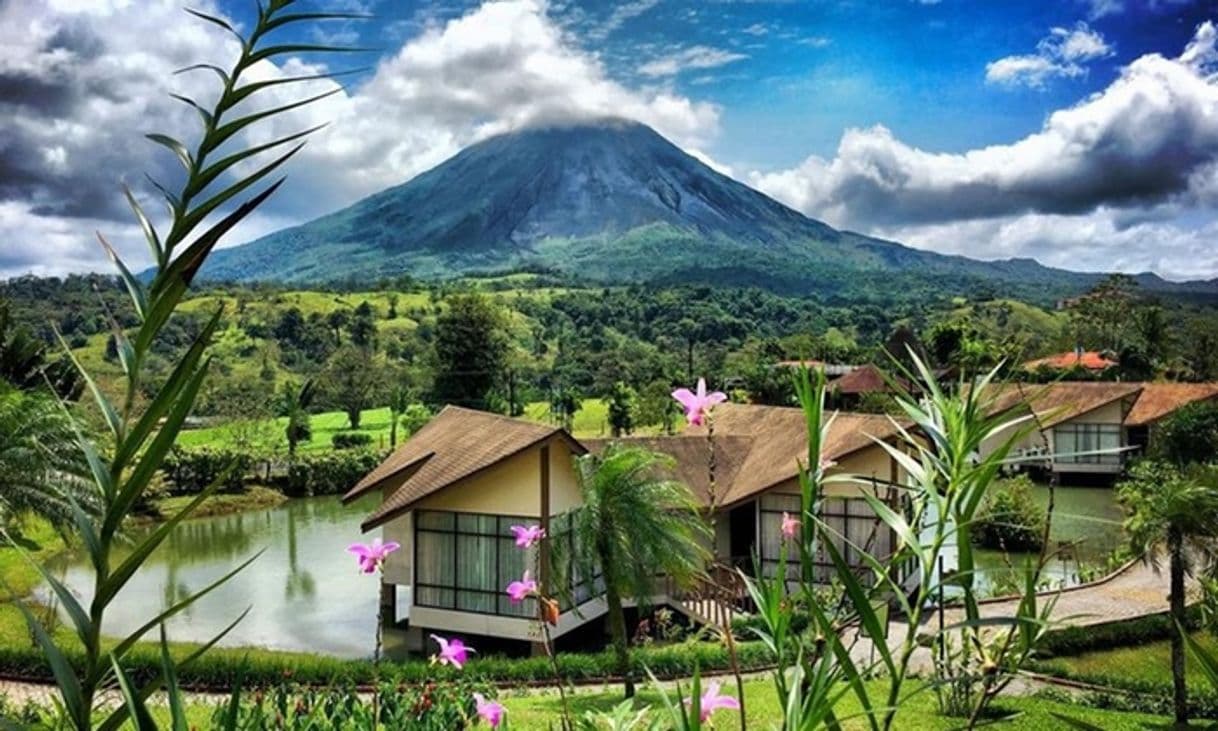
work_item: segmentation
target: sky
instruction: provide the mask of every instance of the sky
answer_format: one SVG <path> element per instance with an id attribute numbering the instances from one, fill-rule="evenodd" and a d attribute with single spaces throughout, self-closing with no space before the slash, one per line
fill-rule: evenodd
<path id="1" fill-rule="evenodd" d="M 336 93 L 241 136 L 240 143 L 255 144 L 319 124 L 327 124 L 288 165 L 289 183 L 224 243 L 229 246 L 328 213 L 427 170 L 473 142 L 514 129 L 619 115 L 642 121 L 711 166 L 829 224 L 939 252 L 989 259 L 1029 257 L 1051 266 L 1090 271 L 1152 271 L 1175 281 L 1218 276 L 1218 0 L 1062 0 L 1007 2 L 958 0 L 299 0 L 300 9 L 339 9 L 372 17 L 315 24 L 279 36 L 291 43 L 338 43 L 372 49 L 340 56 L 308 54 L 250 68 L 251 81 L 352 70 L 345 76 L 274 87 L 249 106 L 263 109 L 311 93 Z M 226 64 L 237 51 L 232 36 L 183 12 L 180 0 L 0 0 L 0 277 L 111 270 L 94 232 L 104 233 L 134 269 L 150 261 L 120 188 L 125 183 L 149 210 L 157 210 L 150 177 L 172 186 L 182 175 L 172 155 L 141 136 L 155 130 L 193 141 L 200 123 L 190 108 L 168 96 L 175 92 L 206 103 L 216 96 L 218 79 L 206 72 L 172 73 L 199 61 Z M 254 0 L 197 0 L 193 6 L 249 28 Z"/>

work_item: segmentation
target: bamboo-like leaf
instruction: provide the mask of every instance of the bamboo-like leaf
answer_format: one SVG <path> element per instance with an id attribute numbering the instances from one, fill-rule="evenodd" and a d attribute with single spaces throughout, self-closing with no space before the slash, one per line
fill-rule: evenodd
<path id="1" fill-rule="evenodd" d="M 853 604 L 855 613 L 891 676 L 896 674 L 896 666 L 886 642 L 886 636 L 878 616 L 866 591 L 862 586 L 832 540 L 826 540 L 823 544 L 835 567 L 837 577 Z"/>
<path id="2" fill-rule="evenodd" d="M 89 711 L 83 697 L 82 687 L 73 669 L 62 652 L 53 642 L 46 631 L 25 605 L 19 602 L 17 606 L 45 656 L 50 666 L 66 711 L 73 722 L 78 728 L 89 728 Z"/>
<path id="3" fill-rule="evenodd" d="M 107 425 L 117 440 L 121 440 L 123 432 L 122 421 L 114 407 L 89 373 L 82 365 L 59 331 L 55 328 L 55 334 L 65 352 L 77 371 L 84 380 L 105 420 Z"/>
<path id="4" fill-rule="evenodd" d="M 867 491 L 862 491 L 861 494 L 876 513 L 878 517 L 894 531 L 912 550 L 920 552 L 921 548 L 920 541 L 904 517 L 896 513 L 886 504 Z"/>
<path id="5" fill-rule="evenodd" d="M 349 20 L 370 19 L 376 16 L 368 14 L 355 13 L 317 12 L 301 12 L 278 15 L 263 25 L 262 29 L 264 33 L 294 22 L 321 20 L 345 19 Z"/>
<path id="6" fill-rule="evenodd" d="M 41 563 L 28 554 L 25 550 L 21 548 L 21 555 L 35 568 L 46 584 L 48 584 L 67 613 L 73 624 L 79 637 L 85 640 L 90 636 L 93 628 L 93 623 L 73 593 Z"/>
<path id="7" fill-rule="evenodd" d="M 195 371 L 205 352 L 218 325 L 222 310 L 218 308 L 187 350 L 180 358 L 172 373 L 165 381 L 156 396 L 130 430 L 126 439 L 116 452 L 115 460 L 124 463 L 142 448 L 144 442 L 172 405 L 188 379 Z"/>
<path id="8" fill-rule="evenodd" d="M 180 227 L 175 226 L 175 232 L 180 232 L 175 236 L 171 233 L 170 241 L 175 245 L 204 220 L 209 214 L 232 198 L 258 182 L 286 162 L 303 148 L 305 142 L 300 142 L 287 152 L 231 186 L 219 192 L 193 208 L 180 220 Z M 201 266 L 202 260 L 197 263 Z"/>
<path id="9" fill-rule="evenodd" d="M 343 91 L 341 87 L 271 109 L 241 117 L 223 124 L 204 140 L 199 149 L 199 159 L 203 159 L 213 151 L 242 129 L 258 121 L 278 115 L 284 112 L 302 107 Z"/>
<path id="10" fill-rule="evenodd" d="M 333 79 L 368 71 L 371 67 L 361 67 L 342 71 L 273 79 L 247 83 L 232 91 L 227 101 L 230 108 L 251 95 L 266 88 L 286 84 L 317 80 Z"/>
<path id="11" fill-rule="evenodd" d="M 220 79 L 226 87 L 231 85 L 230 76 L 226 70 L 214 64 L 203 63 L 199 63 L 180 68 L 173 72 L 176 75 L 197 70 L 208 70 L 214 72 Z"/>
<path id="12" fill-rule="evenodd" d="M 170 265 L 167 277 L 171 277 L 169 286 L 180 287 L 182 292 L 188 287 L 201 267 L 206 257 L 224 235 L 269 197 L 282 185 L 284 178 L 280 178 L 263 191 L 239 206 L 231 213 L 209 229 L 197 239 Z M 301 149 L 299 144 L 294 150 Z"/>
<path id="13" fill-rule="evenodd" d="M 157 731 L 157 726 L 143 699 L 137 696 L 131 681 L 125 670 L 120 665 L 117 657 L 111 655 L 111 664 L 132 723 L 137 731 Z"/>
<path id="14" fill-rule="evenodd" d="M 181 199 L 162 185 L 159 181 L 145 173 L 145 179 L 162 194 L 166 201 L 171 214 L 176 218 L 181 215 L 183 207 Z M 165 255 L 169 254 L 168 248 L 166 248 Z"/>
<path id="15" fill-rule="evenodd" d="M 191 98 L 171 92 L 170 97 L 183 103 L 193 108 L 199 115 L 205 127 L 209 128 L 213 125 L 214 119 L 212 113 Z"/>
<path id="16" fill-rule="evenodd" d="M 169 136 L 159 133 L 150 133 L 145 135 L 146 138 L 165 147 L 175 154 L 187 172 L 191 171 L 194 164 L 190 153 L 183 143 Z"/>
<path id="17" fill-rule="evenodd" d="M 188 7 L 183 9 L 188 13 L 203 20 L 218 26 L 230 33 L 243 43 L 245 42 L 245 38 L 229 23 L 221 18 Z"/>
<path id="18" fill-rule="evenodd" d="M 211 649 L 233 630 L 248 614 L 251 609 L 247 608 L 232 622 L 206 643 L 196 649 L 189 655 L 176 665 L 178 670 L 189 667 L 192 663 Z M 97 726 L 95 731 L 116 731 L 127 721 L 126 708 L 119 706 L 111 716 Z M 140 697 L 147 699 L 163 685 L 163 677 L 157 677 L 142 688 L 139 693 Z"/>
<path id="19" fill-rule="evenodd" d="M 163 623 L 160 628 L 162 666 L 173 731 L 189 731 L 189 727 L 182 701 L 181 691 L 175 667 L 169 652 L 169 646 L 165 627 Z"/>
<path id="20" fill-rule="evenodd" d="M 226 170 L 245 159 L 252 157 L 260 153 L 307 136 L 326 127 L 326 124 L 320 124 L 297 133 L 280 138 L 271 142 L 256 146 L 225 157 L 208 166 L 194 176 L 187 186 L 185 195 L 188 199 L 201 192 L 220 175 Z"/>
<path id="21" fill-rule="evenodd" d="M 175 442 L 182 424 L 193 408 L 195 398 L 206 374 L 208 361 L 206 359 L 186 383 L 156 436 L 149 445 L 123 485 L 118 490 L 103 522 L 101 534 L 103 541 L 109 540 L 116 532 L 123 518 L 134 504 L 164 460 L 165 455 Z"/>
<path id="22" fill-rule="evenodd" d="M 130 207 L 138 220 L 147 242 L 154 262 L 159 266 L 164 266 L 164 254 L 159 237 L 152 223 L 128 186 L 123 184 L 122 189 Z M 142 309 L 146 309 L 146 297 Z M 139 316 L 143 317 L 142 310 Z"/>
<path id="23" fill-rule="evenodd" d="M 111 261 L 117 268 L 130 296 L 137 315 L 143 319 L 147 306 L 147 299 L 143 286 L 133 275 L 120 258 L 115 250 L 99 231 L 95 234 Z M 143 214 L 141 210 L 137 215 Z"/>
<path id="24" fill-rule="evenodd" d="M 381 49 L 369 47 L 349 47 L 318 44 L 283 44 L 261 48 L 248 56 L 247 67 L 259 62 L 279 55 L 307 53 L 350 53 L 373 52 Z"/>

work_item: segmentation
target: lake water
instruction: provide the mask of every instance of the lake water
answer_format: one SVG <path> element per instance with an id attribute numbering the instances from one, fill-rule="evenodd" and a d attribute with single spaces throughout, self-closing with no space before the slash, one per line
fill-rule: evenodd
<path id="1" fill-rule="evenodd" d="M 345 546 L 362 539 L 358 524 L 375 506 L 375 497 L 344 507 L 335 496 L 292 500 L 274 509 L 188 521 L 179 526 L 124 589 L 108 613 L 105 633 L 114 636 L 134 630 L 159 610 L 203 588 L 264 548 L 264 553 L 248 568 L 168 622 L 170 640 L 207 641 L 249 607 L 249 614 L 221 643 L 227 646 L 251 646 L 352 657 L 370 656 L 374 646 L 378 579 L 360 574 Z M 1100 563 L 1120 542 L 1121 513 L 1109 488 L 1058 488 L 1052 541 L 1083 540 L 1068 559 L 1053 562 L 1047 578 L 1076 584 L 1079 563 Z M 58 567 L 66 583 L 85 601 L 89 600 L 93 575 L 87 561 L 77 558 Z M 986 568 L 983 583 L 1003 585 L 994 578 L 1008 572 L 1004 559 L 995 552 L 980 552 L 979 563 Z M 397 654 L 398 640 L 391 632 L 386 642 L 389 654 Z M 1041 503 L 1047 502 L 1047 488 L 1036 488 Z"/>
<path id="2" fill-rule="evenodd" d="M 274 509 L 186 521 L 179 526 L 126 586 L 108 613 L 104 633 L 114 636 L 136 629 L 160 609 L 200 590 L 264 548 L 265 552 L 243 571 L 168 622 L 170 640 L 203 641 L 212 638 L 249 606 L 249 615 L 220 643 L 229 646 L 254 646 L 285 650 L 315 652 L 347 657 L 371 656 L 374 647 L 378 589 L 378 578 L 358 573 L 354 557 L 345 550 L 350 543 L 363 540 L 358 524 L 374 509 L 376 497 L 344 507 L 334 496 L 292 500 Z M 88 561 L 66 561 L 60 568 L 65 582 L 85 601 L 91 598 L 93 575 Z"/>
<path id="3" fill-rule="evenodd" d="M 1122 545 L 1124 537 L 1121 527 L 1124 516 L 1112 488 L 1064 487 L 1056 488 L 1054 497 L 1055 507 L 1050 539 L 1050 549 L 1055 550 L 1068 542 L 1074 542 L 1074 546 L 1047 565 L 1044 578 L 1058 585 L 1070 586 L 1079 583 L 1080 567 L 1102 565 L 1113 551 Z M 1010 584 L 1011 575 L 1007 561 L 999 551 L 977 551 L 977 563 L 986 574 L 982 577 L 986 584 Z M 1041 506 L 1047 506 L 1049 495 L 1048 487 L 1036 485 L 1033 493 Z M 1023 555 L 1013 553 L 1009 559 L 1016 568 L 1022 567 Z"/>

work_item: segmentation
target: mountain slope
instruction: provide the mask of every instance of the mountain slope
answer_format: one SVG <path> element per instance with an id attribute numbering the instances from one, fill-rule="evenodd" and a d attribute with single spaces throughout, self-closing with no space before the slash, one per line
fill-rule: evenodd
<path id="1" fill-rule="evenodd" d="M 202 275 L 211 280 L 268 280 L 313 283 L 345 278 L 374 279 L 402 275 L 436 278 L 538 265 L 606 282 L 661 280 L 756 285 L 788 291 L 841 293 L 864 282 L 893 286 L 893 277 L 933 287 L 963 288 L 991 282 L 1048 296 L 1077 291 L 1096 280 L 1096 276 L 1049 269 L 1029 260 L 986 262 L 931 253 L 835 229 L 807 217 L 701 163 L 644 125 L 620 120 L 531 129 L 492 138 L 472 146 L 428 172 L 317 220 L 212 255 Z"/>

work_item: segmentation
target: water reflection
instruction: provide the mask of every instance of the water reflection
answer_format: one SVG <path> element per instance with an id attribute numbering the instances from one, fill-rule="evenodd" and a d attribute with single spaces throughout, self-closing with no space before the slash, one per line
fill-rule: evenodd
<path id="1" fill-rule="evenodd" d="M 188 521 L 179 526 L 126 586 L 107 616 L 106 634 L 117 635 L 134 629 L 156 612 L 204 588 L 262 549 L 266 551 L 242 572 L 169 622 L 170 639 L 186 641 L 207 641 L 250 606 L 250 613 L 221 643 L 230 646 L 253 646 L 355 657 L 370 655 L 373 649 L 377 594 L 376 579 L 359 574 L 345 547 L 360 536 L 359 522 L 374 508 L 374 500 L 343 507 L 335 496 L 291 501 L 276 509 Z M 81 557 L 65 562 L 61 569 L 65 583 L 87 602 L 93 578 L 88 562 Z"/>

